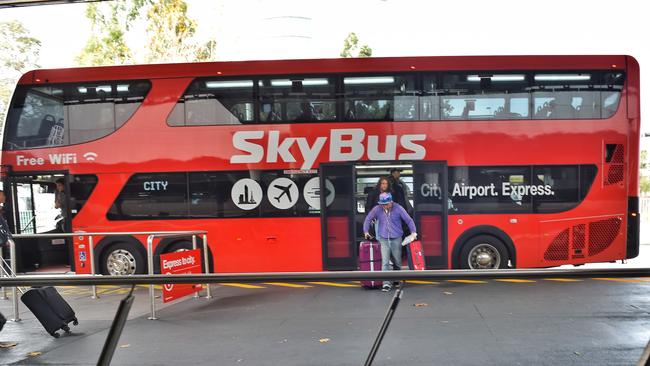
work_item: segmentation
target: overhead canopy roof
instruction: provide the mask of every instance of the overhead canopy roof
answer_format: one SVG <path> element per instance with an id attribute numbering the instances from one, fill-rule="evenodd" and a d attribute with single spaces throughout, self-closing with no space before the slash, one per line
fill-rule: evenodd
<path id="1" fill-rule="evenodd" d="M 0 8 L 24 7 L 27 6 L 52 5 L 62 4 L 77 3 L 96 2 L 102 0 L 0 0 Z"/>

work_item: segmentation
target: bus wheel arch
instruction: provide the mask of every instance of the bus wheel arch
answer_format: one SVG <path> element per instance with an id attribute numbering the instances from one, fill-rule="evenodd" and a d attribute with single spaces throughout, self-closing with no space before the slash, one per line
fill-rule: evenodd
<path id="1" fill-rule="evenodd" d="M 154 256 L 153 260 L 154 264 L 154 273 L 159 274 L 160 272 L 160 254 L 169 253 L 184 250 L 192 250 L 192 242 L 190 238 L 162 238 L 154 250 Z M 197 248 L 201 250 L 201 269 L 204 270 L 204 266 L 203 243 L 202 236 L 197 236 L 196 242 Z M 208 253 L 209 269 L 212 274 L 214 271 L 214 264 L 212 250 L 208 245 Z"/>
<path id="2" fill-rule="evenodd" d="M 95 248 L 96 258 L 96 272 L 106 275 L 125 274 L 143 274 L 147 273 L 147 257 L 146 250 L 141 242 L 132 236 L 110 236 L 101 240 Z M 109 266 L 109 260 L 113 263 Z"/>
<path id="3" fill-rule="evenodd" d="M 487 236 L 486 240 L 493 238 L 497 244 L 491 246 L 498 250 L 499 243 L 504 247 L 512 268 L 516 268 L 516 249 L 512 240 L 504 231 L 496 227 L 488 225 L 482 225 L 480 226 L 476 226 L 466 230 L 458 237 L 454 244 L 451 257 L 452 263 L 452 268 L 457 269 L 464 268 L 462 258 L 463 254 L 466 254 L 469 250 L 464 251 L 463 248 L 467 245 L 472 243 L 475 238 L 483 236 Z"/>

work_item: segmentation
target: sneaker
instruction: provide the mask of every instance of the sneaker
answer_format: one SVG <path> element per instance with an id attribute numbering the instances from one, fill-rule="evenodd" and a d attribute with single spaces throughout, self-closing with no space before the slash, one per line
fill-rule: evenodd
<path id="1" fill-rule="evenodd" d="M 391 290 L 391 286 L 387 284 L 385 285 L 383 285 L 382 290 L 384 292 L 389 292 Z"/>

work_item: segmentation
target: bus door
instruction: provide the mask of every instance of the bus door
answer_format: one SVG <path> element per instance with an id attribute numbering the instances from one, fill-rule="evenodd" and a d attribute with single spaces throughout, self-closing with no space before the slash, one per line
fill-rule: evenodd
<path id="1" fill-rule="evenodd" d="M 447 221 L 448 198 L 447 181 L 447 166 L 445 162 L 414 162 L 413 167 L 413 199 L 414 217 L 418 233 L 418 238 L 422 243 L 427 269 L 435 269 L 448 268 Z"/>
<path id="2" fill-rule="evenodd" d="M 352 164 L 344 163 L 342 164 L 324 164 L 320 166 L 320 185 L 321 227 L 323 250 L 323 269 L 328 270 L 351 270 L 356 269 L 355 239 L 355 231 L 354 227 L 356 210 L 354 182 L 354 168 Z"/>
<path id="3" fill-rule="evenodd" d="M 56 181 L 63 179 L 64 187 L 67 187 L 67 174 L 38 174 L 36 175 L 14 175 L 7 178 L 5 190 L 11 213 L 7 209 L 4 215 L 11 215 L 12 228 L 15 233 L 22 234 L 38 234 L 66 232 L 70 232 L 70 210 L 55 207 L 55 199 L 57 188 Z M 64 238 L 41 238 L 37 239 L 23 238 L 16 239 L 18 260 L 17 265 L 20 272 L 51 268 L 51 267 L 70 266 L 70 247 Z M 67 194 L 64 198 L 63 208 L 70 207 Z"/>

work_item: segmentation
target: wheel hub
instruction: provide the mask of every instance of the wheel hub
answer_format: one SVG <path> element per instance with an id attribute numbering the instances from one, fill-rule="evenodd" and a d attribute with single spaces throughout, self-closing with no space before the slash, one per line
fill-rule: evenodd
<path id="1" fill-rule="evenodd" d="M 132 253 L 126 250 L 122 249 L 118 249 L 111 252 L 108 256 L 106 262 L 107 268 L 110 275 L 128 275 L 135 274 L 136 270 L 136 262 L 135 258 Z"/>
<path id="2" fill-rule="evenodd" d="M 469 267 L 472 269 L 495 269 L 499 268 L 501 260 L 501 256 L 498 250 L 493 246 L 487 243 L 483 243 L 476 246 L 470 251 L 468 261 Z"/>

